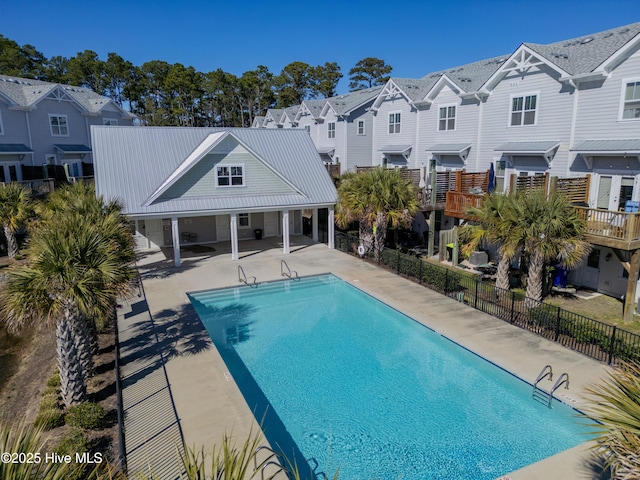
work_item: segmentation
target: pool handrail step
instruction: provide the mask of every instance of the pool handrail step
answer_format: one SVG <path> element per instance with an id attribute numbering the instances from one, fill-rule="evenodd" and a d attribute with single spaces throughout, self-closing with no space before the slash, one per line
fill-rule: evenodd
<path id="1" fill-rule="evenodd" d="M 239 282 L 244 283 L 249 286 L 252 287 L 257 287 L 258 285 L 257 280 L 255 276 L 247 277 L 242 266 L 238 265 L 238 278 Z"/>
<path id="2" fill-rule="evenodd" d="M 294 280 L 299 280 L 300 278 L 297 272 L 298 271 L 292 271 L 284 259 L 282 259 L 281 262 L 281 276 L 286 276 L 291 279 Z"/>
<path id="3" fill-rule="evenodd" d="M 281 464 L 280 459 L 281 461 L 280 455 L 267 446 L 262 445 L 256 449 L 253 456 L 254 460 L 254 472 L 260 470 L 261 480 L 271 480 L 282 477 L 284 479 L 291 478 L 292 472 Z M 258 453 L 263 450 L 268 453 L 267 457 L 258 464 Z M 269 467 L 273 467 L 276 469 L 267 477 L 265 477 L 265 472 Z M 284 478 L 283 476 L 279 474 L 284 474 Z"/>
<path id="4" fill-rule="evenodd" d="M 564 385 L 567 390 L 569 387 L 569 375 L 565 372 L 562 373 L 553 386 L 548 392 L 540 387 L 538 385 L 540 381 L 547 377 L 549 381 L 552 381 L 553 375 L 552 369 L 550 365 L 546 365 L 539 374 L 534 383 L 532 397 L 536 400 L 547 405 L 549 409 L 552 407 L 553 395 L 555 391 Z"/>
<path id="5" fill-rule="evenodd" d="M 539 384 L 542 380 L 546 378 L 550 381 L 552 381 L 553 373 L 551 365 L 545 365 L 537 377 L 534 383 L 533 387 L 532 398 L 550 407 L 552 397 L 550 393 L 540 387 Z"/>

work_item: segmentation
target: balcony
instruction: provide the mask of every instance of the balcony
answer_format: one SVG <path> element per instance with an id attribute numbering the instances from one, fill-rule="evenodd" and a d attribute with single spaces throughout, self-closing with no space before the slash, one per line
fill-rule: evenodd
<path id="1" fill-rule="evenodd" d="M 466 193 L 454 191 L 448 191 L 446 194 L 445 215 L 451 216 L 456 218 L 468 220 L 474 220 L 474 217 L 467 214 L 467 209 L 471 207 L 480 207 L 485 196 L 485 194 L 479 193 L 481 194 Z"/>
<path id="2" fill-rule="evenodd" d="M 585 234 L 586 240 L 593 244 L 628 251 L 640 248 L 640 224 L 639 213 L 620 212 L 583 207 L 575 207 L 578 214 L 582 219 L 586 221 L 586 227 Z"/>

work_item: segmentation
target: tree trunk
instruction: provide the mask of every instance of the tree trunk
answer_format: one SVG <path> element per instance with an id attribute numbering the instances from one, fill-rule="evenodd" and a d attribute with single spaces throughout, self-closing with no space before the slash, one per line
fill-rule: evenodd
<path id="1" fill-rule="evenodd" d="M 369 252 L 374 248 L 374 239 L 372 229 L 364 224 L 361 220 L 359 223 L 359 236 L 360 244 L 364 247 L 365 251 L 365 256 L 368 256 Z"/>
<path id="2" fill-rule="evenodd" d="M 509 279 L 509 275 L 511 260 L 506 254 L 500 253 L 500 259 L 498 265 L 496 279 L 496 287 L 505 290 L 509 290 L 510 284 Z"/>
<path id="3" fill-rule="evenodd" d="M 385 243 L 386 236 L 387 230 L 387 220 L 386 215 L 382 212 L 378 212 L 375 222 L 374 237 L 376 261 L 380 261 L 380 256 Z"/>
<path id="4" fill-rule="evenodd" d="M 537 306 L 537 302 L 530 301 L 531 299 L 536 300 L 539 302 L 542 301 L 542 276 L 545 264 L 543 255 L 535 250 L 529 258 L 529 261 L 526 292 L 527 302 L 527 306 L 531 308 Z"/>
<path id="5" fill-rule="evenodd" d="M 91 343 L 90 324 L 94 323 L 83 315 L 79 314 L 73 318 L 73 330 L 74 336 L 73 340 L 77 353 L 78 361 L 80 364 L 83 376 L 85 382 L 95 374 L 92 348 Z"/>
<path id="6" fill-rule="evenodd" d="M 3 227 L 4 233 L 7 243 L 7 252 L 9 258 L 15 258 L 18 252 L 18 247 L 17 240 L 15 234 L 7 224 L 4 224 Z"/>
<path id="7" fill-rule="evenodd" d="M 86 399 L 86 389 L 81 366 L 78 360 L 78 355 L 74 341 L 73 324 L 73 316 L 74 309 L 66 305 L 62 318 L 58 321 L 56 331 L 56 343 L 57 357 L 61 383 L 61 396 L 66 406 L 76 405 L 82 402 Z"/>

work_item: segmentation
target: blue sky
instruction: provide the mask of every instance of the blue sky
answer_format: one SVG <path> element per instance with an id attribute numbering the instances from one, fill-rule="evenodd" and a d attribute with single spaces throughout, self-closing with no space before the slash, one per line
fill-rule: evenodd
<path id="1" fill-rule="evenodd" d="M 523 42 L 548 43 L 581 36 L 640 21 L 640 0 L 443 0 L 436 2 L 429 0 L 345 0 L 341 1 L 269 0 L 118 0 L 102 1 L 0 0 L 0 34 L 21 44 L 30 43 L 48 57 L 58 55 L 69 57 L 84 49 L 94 50 L 104 60 L 111 51 L 138 65 L 153 59 L 192 66 L 202 72 L 221 69 L 237 75 L 263 64 L 276 74 L 289 62 L 300 61 L 315 65 L 335 61 L 341 66 L 344 77 L 338 88 L 340 94 L 348 90 L 348 72 L 358 60 L 368 56 L 382 58 L 393 67 L 392 76 L 418 78 L 430 72 L 512 52 Z"/>

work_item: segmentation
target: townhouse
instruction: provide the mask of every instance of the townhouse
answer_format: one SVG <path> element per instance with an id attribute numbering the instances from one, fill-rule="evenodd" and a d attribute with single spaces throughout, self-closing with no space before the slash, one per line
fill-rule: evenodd
<path id="1" fill-rule="evenodd" d="M 91 125 L 132 125 L 135 117 L 121 108 L 111 100 L 85 88 L 14 77 L 0 75 L 0 182 L 23 181 L 53 177 L 62 169 L 67 179 L 93 175 L 93 153 L 90 131 Z"/>

